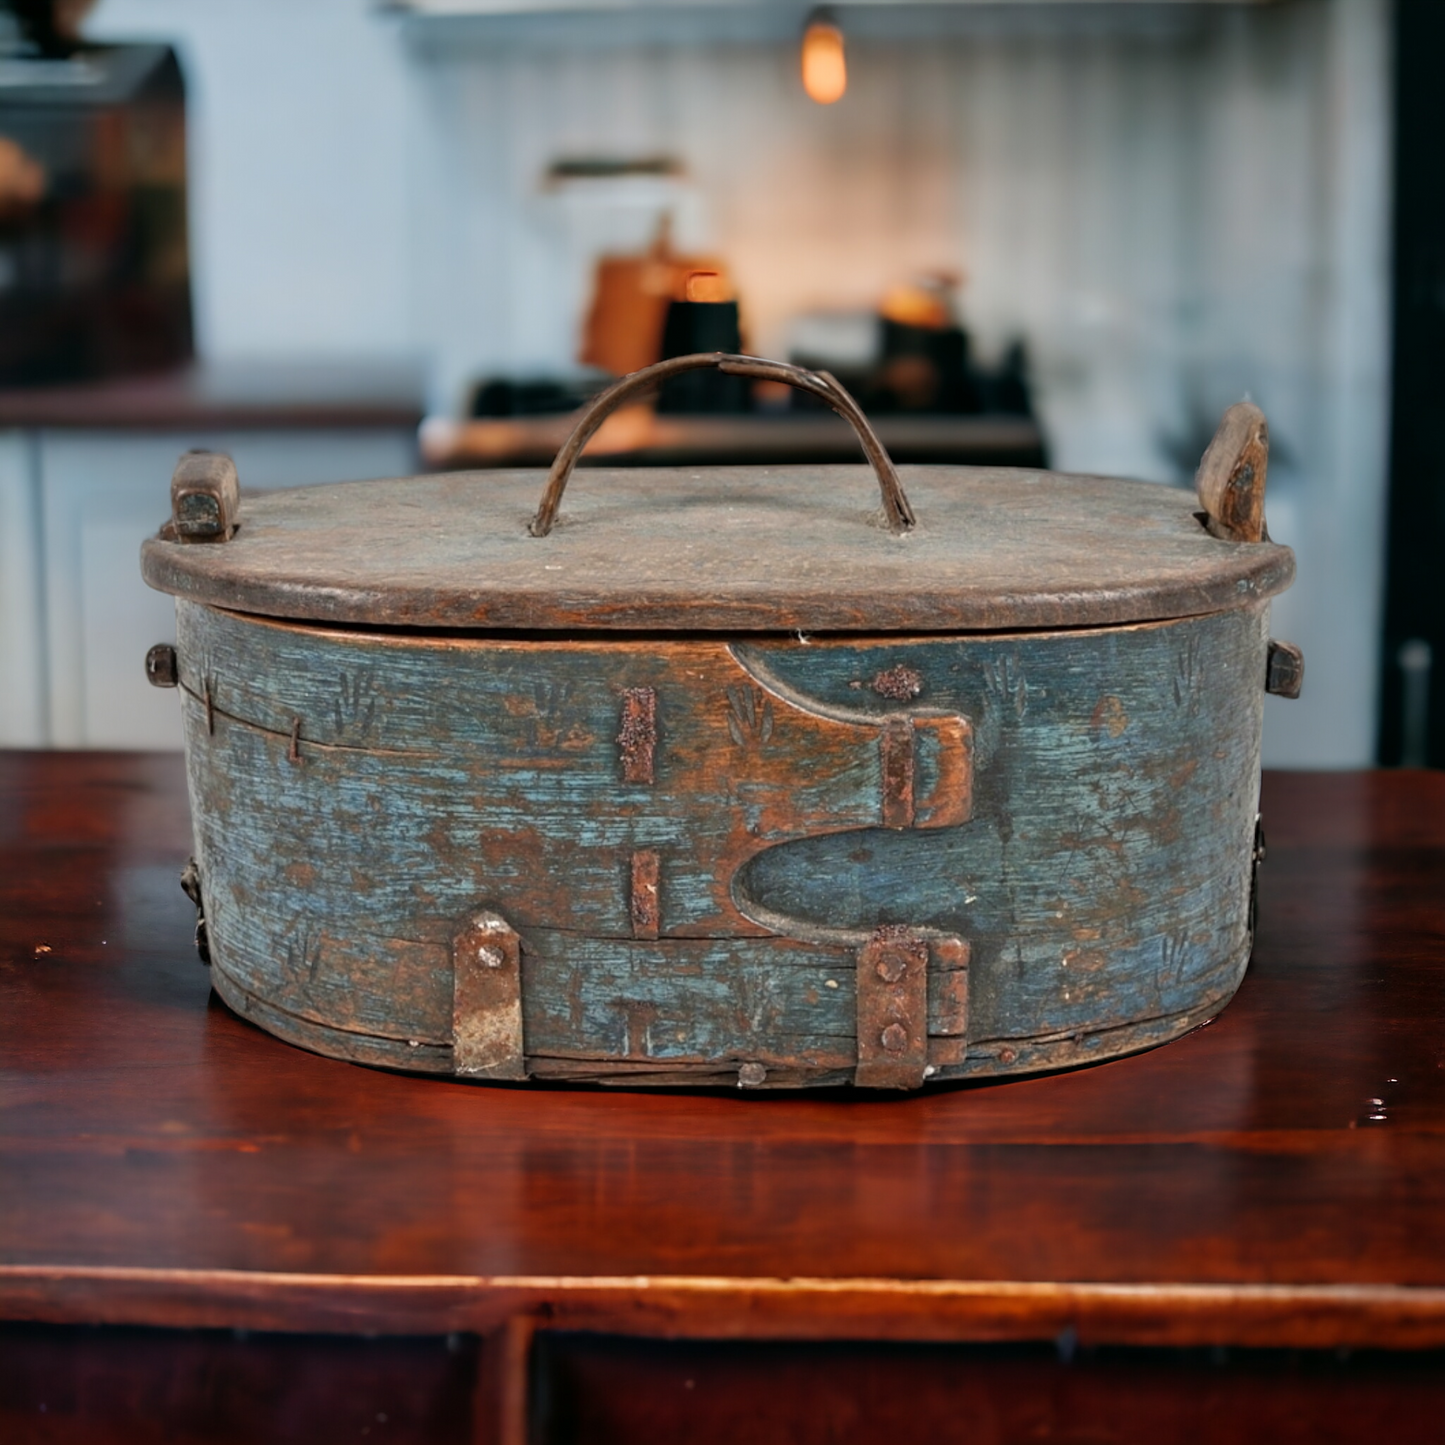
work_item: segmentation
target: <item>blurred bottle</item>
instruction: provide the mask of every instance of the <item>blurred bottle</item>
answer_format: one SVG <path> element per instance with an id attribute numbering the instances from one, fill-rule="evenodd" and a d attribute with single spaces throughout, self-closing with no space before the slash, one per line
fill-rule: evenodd
<path id="1" fill-rule="evenodd" d="M 743 351 L 738 304 L 725 275 L 716 269 L 693 271 L 685 281 L 681 298 L 670 301 L 662 336 L 662 359 L 714 351 L 736 353 Z M 750 408 L 750 387 L 745 379 L 710 370 L 700 370 L 669 379 L 659 391 L 657 410 L 661 413 L 717 414 L 747 412 Z"/>
<path id="2" fill-rule="evenodd" d="M 601 255 L 595 266 L 593 293 L 584 327 L 579 361 L 620 377 L 661 360 L 665 353 L 664 333 L 670 306 L 675 300 L 686 299 L 688 279 L 695 275 L 717 274 L 726 285 L 726 274 L 721 262 L 714 257 L 681 255 L 673 250 L 671 216 L 663 214 L 650 249 L 640 254 Z"/>
<path id="3" fill-rule="evenodd" d="M 956 319 L 955 296 L 959 279 L 941 272 L 889 290 L 881 306 L 881 359 L 874 381 L 872 404 L 876 411 L 974 413 L 981 411 L 981 400 L 971 374 L 968 336 Z"/>

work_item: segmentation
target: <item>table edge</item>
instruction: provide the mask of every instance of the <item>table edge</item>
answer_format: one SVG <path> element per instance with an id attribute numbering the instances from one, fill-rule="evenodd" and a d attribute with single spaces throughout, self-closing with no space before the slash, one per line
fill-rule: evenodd
<path id="1" fill-rule="evenodd" d="M 435 1334 L 492 1331 L 511 1318 L 526 1316 L 539 1328 L 681 1338 L 798 1340 L 857 1339 L 942 1342 L 1051 1340 L 1070 1333 L 1082 1343 L 1129 1345 L 1424 1349 L 1445 1347 L 1445 1286 L 912 1280 L 880 1278 L 502 1275 L 359 1276 L 230 1270 L 0 1265 L 0 1319 L 32 1322 L 347 1333 Z"/>

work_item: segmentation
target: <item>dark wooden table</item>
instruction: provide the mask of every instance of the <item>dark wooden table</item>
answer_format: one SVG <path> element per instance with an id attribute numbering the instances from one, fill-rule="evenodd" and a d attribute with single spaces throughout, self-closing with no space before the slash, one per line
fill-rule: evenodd
<path id="1" fill-rule="evenodd" d="M 182 764 L 170 755 L 0 753 L 0 1313 L 0 1430 L 4 1439 L 218 1439 L 441 1438 L 829 1440 L 862 1439 L 972 1439 L 1440 1439 L 1445 1402 L 1445 773 L 1267 775 L 1263 802 L 1269 835 L 1255 960 L 1234 1003 L 1204 1029 L 1153 1052 L 1071 1073 L 896 1099 L 630 1093 L 459 1084 L 369 1070 L 308 1055 L 263 1035 L 218 1004 L 190 944 L 192 913 L 175 880 L 189 848 Z"/>

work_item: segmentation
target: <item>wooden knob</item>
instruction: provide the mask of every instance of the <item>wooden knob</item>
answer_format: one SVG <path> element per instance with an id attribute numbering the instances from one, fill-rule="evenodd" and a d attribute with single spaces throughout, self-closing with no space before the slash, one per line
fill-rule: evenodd
<path id="1" fill-rule="evenodd" d="M 231 458 L 223 453 L 192 451 L 181 457 L 174 471 L 171 487 L 172 516 L 171 529 L 175 540 L 185 543 L 214 543 L 227 541 L 239 525 L 239 489 L 236 468 Z"/>
<path id="2" fill-rule="evenodd" d="M 1229 407 L 1200 462 L 1195 478 L 1198 497 L 1207 515 L 1207 527 L 1211 534 L 1226 540 L 1252 542 L 1268 540 L 1264 512 L 1264 502 L 1269 446 L 1268 426 L 1262 410 L 1249 401 Z"/>

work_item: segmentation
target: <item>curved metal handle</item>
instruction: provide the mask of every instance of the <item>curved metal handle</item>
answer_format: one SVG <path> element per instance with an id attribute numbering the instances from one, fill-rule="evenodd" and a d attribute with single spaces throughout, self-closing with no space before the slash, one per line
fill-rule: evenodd
<path id="1" fill-rule="evenodd" d="M 632 373 L 598 394 L 585 409 L 554 460 L 540 505 L 528 529 L 534 537 L 545 537 L 553 527 L 567 483 L 586 444 L 604 420 L 621 402 L 675 375 L 692 370 L 714 367 L 727 374 L 782 382 L 821 398 L 853 427 L 876 474 L 889 529 L 896 534 L 910 531 L 916 520 L 892 462 L 855 400 L 831 375 L 761 358 L 715 352 L 695 354 L 666 360 Z"/>

